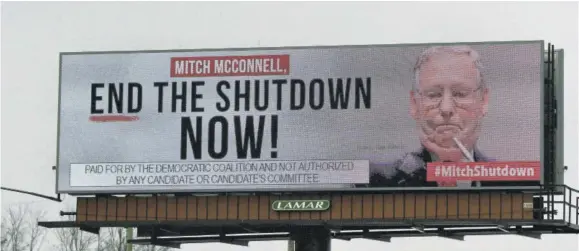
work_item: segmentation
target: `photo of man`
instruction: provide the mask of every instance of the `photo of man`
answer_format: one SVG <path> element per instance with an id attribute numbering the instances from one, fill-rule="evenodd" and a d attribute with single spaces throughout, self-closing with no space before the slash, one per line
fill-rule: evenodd
<path id="1" fill-rule="evenodd" d="M 536 182 L 482 182 L 460 181 L 449 183 L 426 182 L 426 163 L 431 162 L 485 162 L 494 161 L 493 156 L 488 156 L 476 146 L 479 139 L 483 120 L 488 112 L 490 89 L 485 82 L 479 53 L 468 46 L 435 46 L 427 49 L 419 56 L 414 67 L 415 80 L 410 93 L 410 114 L 416 123 L 421 148 L 414 151 L 406 153 L 400 158 L 378 169 L 373 169 L 370 178 L 370 187 L 412 187 L 453 186 L 466 187 L 475 186 L 536 185 Z"/>

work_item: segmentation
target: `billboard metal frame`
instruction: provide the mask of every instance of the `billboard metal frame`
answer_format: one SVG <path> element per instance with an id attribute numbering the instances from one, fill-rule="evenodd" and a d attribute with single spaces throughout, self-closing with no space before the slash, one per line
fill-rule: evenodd
<path id="1" fill-rule="evenodd" d="M 170 219 L 167 213 L 171 210 L 167 202 L 164 208 L 158 208 L 162 213 L 146 216 L 147 220 L 130 220 L 128 215 L 138 215 L 142 208 L 130 209 L 122 218 L 108 208 L 119 197 L 100 197 L 104 201 L 109 201 L 106 205 L 96 206 L 94 210 L 78 211 L 70 214 L 76 215 L 76 220 L 62 221 L 47 221 L 39 222 L 40 226 L 51 228 L 73 227 L 95 234 L 100 233 L 100 228 L 119 227 L 137 228 L 137 239 L 127 240 L 135 244 L 150 244 L 178 248 L 181 244 L 217 242 L 247 246 L 249 241 L 287 240 L 293 238 L 296 232 L 317 229 L 328 232 L 331 238 L 345 240 L 360 238 L 388 242 L 395 237 L 439 237 L 462 240 L 468 235 L 517 235 L 540 239 L 542 234 L 579 234 L 579 190 L 565 186 L 549 187 L 545 186 L 538 189 L 519 191 L 508 188 L 497 194 L 511 202 L 518 200 L 513 197 L 531 193 L 537 196 L 545 196 L 543 201 L 532 209 L 533 219 L 521 215 L 525 207 L 523 203 L 500 204 L 501 211 L 493 213 L 490 203 L 470 209 L 467 215 L 460 215 L 457 204 L 446 199 L 446 204 L 438 205 L 436 211 L 444 210 L 440 215 L 448 217 L 421 217 L 405 215 L 408 210 L 404 208 L 392 207 L 392 216 L 378 219 L 349 217 L 348 219 L 322 220 L 302 219 L 301 217 L 284 220 L 222 220 L 200 219 L 182 220 Z M 424 190 L 421 192 L 435 195 L 447 198 L 453 194 L 437 190 Z M 465 190 L 460 192 L 482 197 L 487 191 L 469 191 Z M 555 198 L 555 190 L 565 190 L 565 196 Z M 412 198 L 401 195 L 402 200 L 416 203 L 416 197 Z M 339 192 L 339 196 L 351 196 L 352 192 L 344 194 Z M 399 194 L 393 191 L 375 194 Z M 456 214 L 450 213 L 449 209 L 453 210 Z M 83 216 L 85 220 L 77 220 Z M 135 210 L 134 214 L 130 211 Z"/>
<path id="2" fill-rule="evenodd" d="M 85 190 L 79 189 L 75 191 L 65 191 L 59 190 L 60 168 L 59 164 L 61 121 L 60 117 L 61 109 L 61 100 L 62 62 L 63 56 L 70 55 L 121 54 L 146 53 L 200 52 L 244 51 L 261 50 L 284 50 L 307 49 L 350 48 L 388 47 L 433 46 L 468 45 L 497 44 L 518 44 L 541 43 L 541 52 L 544 52 L 545 40 L 514 40 L 512 41 L 489 41 L 467 42 L 437 43 L 417 43 L 383 44 L 347 45 L 300 46 L 270 47 L 223 48 L 191 49 L 159 50 L 146 50 L 92 51 L 68 52 L 61 52 L 59 56 L 59 75 L 57 127 L 56 179 L 55 190 L 57 194 L 83 195 L 104 194 L 164 194 L 187 193 L 196 193 L 207 194 L 222 193 L 225 191 L 217 189 L 197 191 L 193 190 L 174 190 L 168 189 L 165 191 L 151 191 L 145 192 L 141 190 L 134 191 L 129 189 L 125 190 L 115 190 L 97 191 L 89 189 Z M 541 128 L 540 145 L 541 177 L 540 184 L 545 185 L 545 175 L 548 169 L 552 170 L 556 168 L 552 166 L 547 168 L 545 165 L 545 137 L 550 135 L 545 135 L 545 124 L 544 120 L 546 112 L 545 101 L 545 83 L 543 82 L 540 88 L 541 96 L 540 101 L 541 119 L 540 124 Z M 424 188 L 418 187 L 379 187 L 375 188 L 314 188 L 307 191 L 310 192 L 333 191 L 348 191 L 363 192 L 378 191 L 401 190 L 421 190 Z M 304 192 L 297 186 L 294 188 L 268 188 L 267 190 L 273 192 Z M 245 193 L 264 192 L 264 189 L 251 189 L 237 189 L 234 191 L 229 191 L 226 193 Z M 545 79 L 545 53 L 541 53 L 542 61 L 540 68 L 540 73 L 541 79 Z M 513 188 L 521 190 L 536 189 L 541 186 L 515 186 L 508 188 Z M 472 189 L 487 190 L 500 190 L 506 187 L 480 187 Z M 437 187 L 436 190 L 459 190 L 462 188 L 447 188 Z"/>
<path id="3" fill-rule="evenodd" d="M 555 49 L 553 54 L 554 58 L 554 62 L 553 63 L 555 68 L 554 91 L 556 108 L 556 131 L 554 136 L 555 142 L 555 149 L 554 164 L 553 171 L 556 173 L 552 184 L 564 184 L 565 173 L 566 167 L 564 161 L 564 116 L 564 69 L 565 65 L 564 58 L 564 49 Z"/>
<path id="4" fill-rule="evenodd" d="M 560 58 L 556 58 L 557 52 L 553 45 L 549 42 L 546 53 L 543 54 L 544 60 L 542 66 L 542 70 L 544 82 L 542 86 L 542 108 L 543 112 L 541 122 L 541 127 L 543 131 L 541 139 L 542 150 L 543 180 L 547 179 L 550 184 L 558 184 L 559 179 L 557 171 L 557 166 L 562 160 L 563 153 L 556 153 L 562 143 L 557 141 L 559 135 L 564 132 L 558 128 L 559 117 L 558 116 L 558 100 L 559 89 L 558 84 L 561 83 L 561 89 L 563 80 L 559 80 L 558 76 L 562 76 L 557 69 Z"/>

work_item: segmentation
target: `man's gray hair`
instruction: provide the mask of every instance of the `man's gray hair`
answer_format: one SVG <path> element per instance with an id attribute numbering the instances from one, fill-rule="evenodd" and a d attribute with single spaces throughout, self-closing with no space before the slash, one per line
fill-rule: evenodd
<path id="1" fill-rule="evenodd" d="M 480 60 L 479 53 L 470 47 L 468 46 L 463 45 L 459 46 L 437 46 L 431 47 L 424 51 L 418 58 L 413 70 L 415 79 L 413 86 L 413 89 L 416 90 L 419 86 L 419 73 L 422 66 L 433 56 L 437 54 L 449 54 L 468 55 L 472 60 L 478 72 L 478 81 L 481 88 L 486 88 L 486 84 L 483 78 L 482 70 L 483 66 Z"/>

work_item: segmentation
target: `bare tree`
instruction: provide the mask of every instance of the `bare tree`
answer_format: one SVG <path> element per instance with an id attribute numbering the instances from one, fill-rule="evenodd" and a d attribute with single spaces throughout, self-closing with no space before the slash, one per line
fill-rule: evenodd
<path id="1" fill-rule="evenodd" d="M 60 228 L 53 231 L 56 238 L 56 245 L 53 247 L 58 251 L 127 251 L 127 240 L 127 236 L 125 228 L 101 228 L 98 235 L 86 232 L 77 228 Z M 150 245 L 133 245 L 133 251 L 170 251 L 170 248 Z M 74 220 L 74 216 L 66 216 L 68 220 Z M 15 250 L 8 250 L 11 251 L 17 251 Z"/>
<path id="2" fill-rule="evenodd" d="M 108 228 L 101 230 L 101 243 L 99 244 L 100 248 L 100 251 L 127 251 L 127 240 L 124 228 Z"/>
<path id="3" fill-rule="evenodd" d="M 101 241 L 99 245 L 100 248 L 99 251 L 127 251 L 127 240 L 132 238 L 127 238 L 126 232 L 126 228 L 107 228 L 101 230 Z M 170 251 L 170 248 L 152 245 L 133 245 L 133 251 Z"/>
<path id="4" fill-rule="evenodd" d="M 27 228 L 29 233 L 28 244 L 29 242 L 28 251 L 32 251 L 41 250 L 46 236 L 47 232 L 45 228 L 39 226 L 38 223 L 40 221 L 45 217 L 46 211 L 40 210 L 32 211 L 28 218 L 32 220 L 27 221 Z"/>
<path id="5" fill-rule="evenodd" d="M 41 250 L 47 230 L 37 225 L 37 222 L 43 218 L 46 212 L 42 210 L 33 210 L 28 205 L 20 204 L 8 208 L 2 218 L 2 223 L 1 232 L 2 230 L 1 246 L 2 250 L 17 251 L 34 251 Z"/>
<path id="6" fill-rule="evenodd" d="M 60 228 L 55 230 L 54 234 L 57 242 L 55 248 L 59 251 L 89 251 L 93 250 L 98 243 L 99 239 L 97 235 L 83 231 L 75 227 L 70 228 Z M 68 220 L 73 220 L 73 216 L 67 216 Z"/>
<path id="7" fill-rule="evenodd" d="M 151 245 L 134 245 L 137 247 L 133 249 L 136 251 L 167 251 L 172 250 L 171 248 L 159 246 Z"/>
<path id="8" fill-rule="evenodd" d="M 173 250 L 170 248 L 161 246 L 151 245 L 135 245 L 134 251 L 168 251 Z"/>
<path id="9" fill-rule="evenodd" d="M 9 239 L 10 231 L 8 225 L 8 221 L 6 217 L 3 217 L 2 216 L 0 228 L 1 226 L 1 232 L 0 236 L 1 240 L 1 245 L 0 250 L 9 250 L 10 248 L 9 243 L 10 245 L 10 237 Z"/>

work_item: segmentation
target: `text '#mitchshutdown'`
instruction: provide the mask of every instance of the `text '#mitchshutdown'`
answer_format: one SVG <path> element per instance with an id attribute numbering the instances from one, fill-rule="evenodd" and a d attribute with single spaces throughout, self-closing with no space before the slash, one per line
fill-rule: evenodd
<path id="1" fill-rule="evenodd" d="M 527 162 L 466 162 L 462 163 L 450 162 L 433 162 L 427 164 L 427 181 L 454 181 L 461 180 L 484 181 L 509 181 L 532 180 L 540 180 L 540 162 L 536 161 L 531 161 Z"/>

